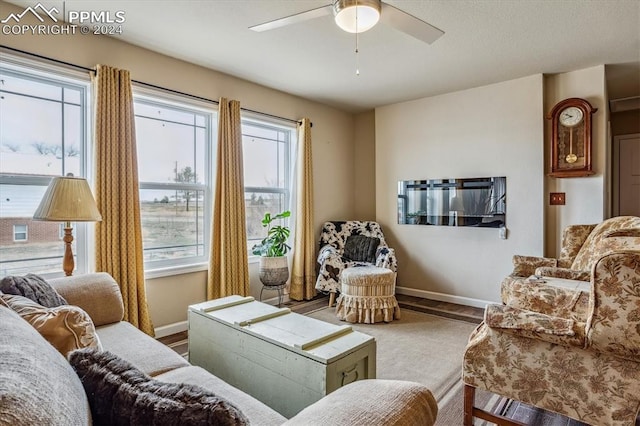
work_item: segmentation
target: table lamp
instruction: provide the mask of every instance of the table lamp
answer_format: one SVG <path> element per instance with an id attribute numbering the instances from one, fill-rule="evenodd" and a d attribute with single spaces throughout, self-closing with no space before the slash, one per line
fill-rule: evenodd
<path id="1" fill-rule="evenodd" d="M 65 249 L 63 261 L 63 269 L 67 277 L 71 276 L 74 269 L 74 261 L 71 244 L 73 240 L 71 222 L 86 221 L 101 221 L 102 217 L 98 209 L 86 179 L 74 177 L 71 173 L 66 176 L 55 177 L 50 183 L 38 207 L 33 216 L 35 220 L 64 222 L 64 237 Z"/>

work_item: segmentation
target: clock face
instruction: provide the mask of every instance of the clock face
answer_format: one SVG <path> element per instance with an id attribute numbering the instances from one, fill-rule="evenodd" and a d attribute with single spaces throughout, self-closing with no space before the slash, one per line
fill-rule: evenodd
<path id="1" fill-rule="evenodd" d="M 578 125 L 582 121 L 584 116 L 583 111 L 579 108 L 571 106 L 565 109 L 560 112 L 559 121 L 561 125 L 568 127 L 572 127 Z"/>

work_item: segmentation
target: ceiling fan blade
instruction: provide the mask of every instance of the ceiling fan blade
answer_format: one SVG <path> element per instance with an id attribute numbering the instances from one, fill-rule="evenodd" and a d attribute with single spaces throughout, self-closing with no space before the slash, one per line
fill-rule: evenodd
<path id="1" fill-rule="evenodd" d="M 267 31 L 289 25 L 298 23 L 317 18 L 332 14 L 332 4 L 325 6 L 299 13 L 253 26 L 248 28 L 257 32 Z"/>
<path id="2" fill-rule="evenodd" d="M 381 22 L 391 26 L 426 43 L 431 44 L 444 34 L 445 32 L 420 19 L 390 5 L 386 3 L 382 3 Z"/>

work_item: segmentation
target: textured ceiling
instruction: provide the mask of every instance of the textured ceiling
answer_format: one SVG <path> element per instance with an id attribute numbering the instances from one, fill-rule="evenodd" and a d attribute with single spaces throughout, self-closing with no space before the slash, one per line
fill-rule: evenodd
<path id="1" fill-rule="evenodd" d="M 125 10 L 126 16 L 123 34 L 117 37 L 130 43 L 221 71 L 244 79 L 350 111 L 360 111 L 392 103 L 479 86 L 540 73 L 559 73 L 605 64 L 615 78 L 608 82 L 611 98 L 640 95 L 640 0 L 435 0 L 431 1 L 391 0 L 386 2 L 444 30 L 445 35 L 430 46 L 381 23 L 360 36 L 359 76 L 355 75 L 355 36 L 341 31 L 329 16 L 262 33 L 247 30 L 249 26 L 325 5 L 332 0 L 105 1 L 101 0 L 82 1 L 66 0 L 66 10 Z M 45 6 L 62 8 L 62 1 L 44 1 Z M 22 6 L 33 5 L 33 1 L 10 1 Z"/>

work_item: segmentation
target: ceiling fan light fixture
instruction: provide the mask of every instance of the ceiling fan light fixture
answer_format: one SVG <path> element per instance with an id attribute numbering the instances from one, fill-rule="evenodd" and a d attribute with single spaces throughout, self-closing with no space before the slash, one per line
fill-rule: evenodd
<path id="1" fill-rule="evenodd" d="M 362 33 L 372 28 L 380 20 L 381 4 L 381 0 L 335 0 L 333 4 L 333 10 L 336 24 L 343 30 L 350 33 Z"/>

